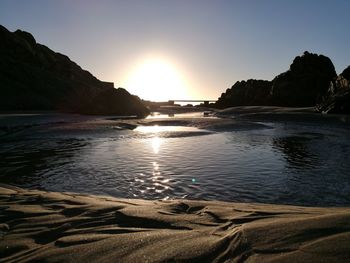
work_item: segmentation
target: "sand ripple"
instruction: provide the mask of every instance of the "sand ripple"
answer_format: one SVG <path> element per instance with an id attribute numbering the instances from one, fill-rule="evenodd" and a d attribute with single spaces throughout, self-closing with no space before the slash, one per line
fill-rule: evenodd
<path id="1" fill-rule="evenodd" d="M 152 201 L 120 199 L 63 193 L 46 192 L 35 190 L 28 190 L 2 185 L 0 189 L 0 261 L 15 262 L 41 261 L 47 262 L 246 262 L 347 262 L 350 257 L 350 208 L 309 208 L 290 206 L 264 205 L 207 201 Z"/>

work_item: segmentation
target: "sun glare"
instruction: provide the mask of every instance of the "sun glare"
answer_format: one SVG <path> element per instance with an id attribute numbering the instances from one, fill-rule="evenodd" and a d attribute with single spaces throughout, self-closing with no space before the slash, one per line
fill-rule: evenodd
<path id="1" fill-rule="evenodd" d="M 131 93 L 139 96 L 140 98 L 153 101 L 167 101 L 173 99 L 184 99 L 188 97 L 188 93 L 185 82 L 175 67 L 166 61 L 158 59 L 153 59 L 151 60 L 146 60 L 138 66 L 132 71 L 127 80 L 126 87 Z"/>
<path id="2" fill-rule="evenodd" d="M 151 139 L 152 148 L 154 153 L 157 154 L 158 154 L 160 149 L 161 143 L 161 138 L 157 137 L 155 137 Z"/>

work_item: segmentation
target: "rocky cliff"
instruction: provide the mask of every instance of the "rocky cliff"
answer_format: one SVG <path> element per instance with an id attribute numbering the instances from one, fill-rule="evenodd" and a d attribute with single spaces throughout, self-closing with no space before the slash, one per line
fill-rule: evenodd
<path id="1" fill-rule="evenodd" d="M 21 110 L 19 111 L 34 110 L 53 110 L 78 113 L 93 114 L 134 115 L 143 116 L 148 114 L 148 110 L 136 96 L 130 95 L 125 89 L 115 89 L 113 83 L 105 82 L 101 81 L 72 61 L 66 56 L 55 52 L 43 45 L 37 43 L 33 36 L 30 33 L 19 30 L 12 33 L 0 24 L 0 110 L 4 111 Z"/>
<path id="2" fill-rule="evenodd" d="M 349 114 L 350 114 L 350 66 L 348 66 L 338 77 L 334 78 L 330 84 L 326 95 L 321 103 L 317 107 L 318 111 L 325 113 Z"/>
<path id="3" fill-rule="evenodd" d="M 274 78 L 272 82 L 271 96 L 272 104 L 278 106 L 306 107 L 310 106 L 314 106 L 320 101 L 327 91 L 329 84 L 336 75 L 336 72 L 333 64 L 329 58 L 325 56 L 310 53 L 306 51 L 302 56 L 297 56 L 293 61 L 288 71 L 281 74 Z"/>
<path id="4" fill-rule="evenodd" d="M 306 51 L 302 56 L 297 56 L 290 66 L 289 70 L 275 77 L 272 81 L 256 80 L 252 80 L 237 82 L 220 97 L 215 105 L 220 108 L 236 106 L 271 105 L 277 106 L 300 107 L 314 106 L 321 101 L 323 97 L 327 92 L 329 84 L 336 75 L 333 63 L 328 57 L 321 55 L 313 54 Z"/>

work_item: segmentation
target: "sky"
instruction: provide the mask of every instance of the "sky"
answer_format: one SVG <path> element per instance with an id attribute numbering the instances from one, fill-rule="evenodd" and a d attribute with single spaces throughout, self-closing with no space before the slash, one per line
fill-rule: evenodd
<path id="1" fill-rule="evenodd" d="M 307 50 L 313 53 L 323 54 L 331 58 L 338 74 L 350 64 L 350 36 L 349 32 L 350 18 L 350 0 L 315 1 L 297 0 L 229 0 L 127 0 L 123 1 L 101 0 L 97 1 L 89 0 L 0 0 L 0 24 L 12 31 L 19 29 L 31 32 L 38 42 L 47 46 L 53 50 L 67 55 L 78 64 L 101 80 L 114 82 L 116 87 L 123 87 L 142 98 L 154 100 L 187 99 L 217 99 L 221 93 L 238 81 L 251 78 L 272 80 L 274 76 L 287 70 L 294 57 Z"/>

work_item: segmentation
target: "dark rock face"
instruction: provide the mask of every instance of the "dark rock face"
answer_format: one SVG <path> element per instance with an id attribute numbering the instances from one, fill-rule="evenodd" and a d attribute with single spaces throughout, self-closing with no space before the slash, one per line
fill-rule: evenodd
<path id="1" fill-rule="evenodd" d="M 224 108 L 234 106 L 242 106 L 263 105 L 267 105 L 269 101 L 269 96 L 272 85 L 271 81 L 250 79 L 246 81 L 239 81 L 234 84 L 230 89 L 227 89 L 225 93 L 224 92 L 215 104 L 220 108 Z"/>
<path id="2" fill-rule="evenodd" d="M 143 116 L 147 115 L 149 111 L 137 97 L 130 95 L 127 91 L 120 89 L 115 89 L 113 83 L 103 82 L 99 80 L 90 73 L 82 68 L 72 61 L 66 56 L 55 52 L 43 45 L 36 43 L 34 38 L 30 33 L 19 30 L 12 33 L 0 25 L 0 110 L 54 110 L 77 113 L 92 114 L 132 115 Z"/>
<path id="3" fill-rule="evenodd" d="M 328 92 L 323 101 L 317 106 L 317 110 L 324 113 L 348 114 L 350 114 L 350 66 L 348 66 L 338 77 L 333 80 L 329 86 Z"/>
<path id="4" fill-rule="evenodd" d="M 80 109 L 82 113 L 94 114 L 113 115 L 138 115 L 139 112 L 144 113 L 145 109 L 144 105 L 140 103 L 140 99 L 137 96 L 131 95 L 125 89 L 121 88 L 116 89 L 107 89 L 101 92 L 94 97 L 90 102 Z"/>
<path id="5" fill-rule="evenodd" d="M 333 64 L 329 58 L 325 56 L 306 52 L 301 56 L 297 56 L 291 65 L 289 70 L 279 75 L 272 81 L 273 83 L 271 93 L 272 104 L 278 106 L 298 106 L 303 107 L 314 106 L 321 101 L 322 97 L 326 94 L 329 84 L 336 75 L 336 72 Z"/>
<path id="6" fill-rule="evenodd" d="M 347 80 L 350 81 L 350 66 L 349 66 L 339 75 L 341 76 Z"/>
<path id="7" fill-rule="evenodd" d="M 291 65 L 289 70 L 275 77 L 272 81 L 258 80 L 252 80 L 237 82 L 220 97 L 215 106 L 221 108 L 236 106 L 249 106 L 270 105 L 277 106 L 302 107 L 315 106 L 323 97 L 326 93 L 330 82 L 336 75 L 334 66 L 329 58 L 324 56 L 306 52 L 301 56 L 296 57 Z"/>

